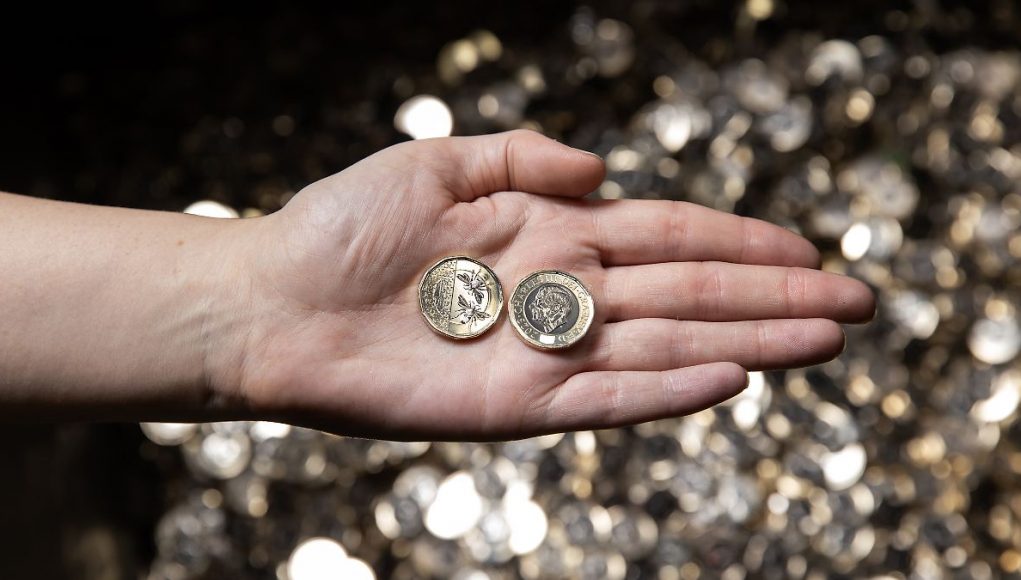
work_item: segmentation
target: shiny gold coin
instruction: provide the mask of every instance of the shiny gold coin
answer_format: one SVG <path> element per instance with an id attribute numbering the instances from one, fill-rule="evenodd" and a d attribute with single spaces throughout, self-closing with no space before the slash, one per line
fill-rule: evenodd
<path id="1" fill-rule="evenodd" d="M 503 295 L 501 283 L 491 269 L 474 259 L 462 256 L 455 256 L 442 259 L 427 270 L 419 285 L 419 301 L 422 314 L 429 326 L 438 333 L 456 339 L 466 339 L 475 337 L 487 331 L 496 321 L 503 306 Z"/>
<path id="2" fill-rule="evenodd" d="M 577 278 L 561 271 L 547 270 L 532 273 L 517 285 L 510 298 L 509 315 L 513 326 L 524 341 L 536 347 L 546 349 L 556 349 L 568 347 L 578 342 L 588 332 L 594 317 L 594 304 L 591 294 Z"/>

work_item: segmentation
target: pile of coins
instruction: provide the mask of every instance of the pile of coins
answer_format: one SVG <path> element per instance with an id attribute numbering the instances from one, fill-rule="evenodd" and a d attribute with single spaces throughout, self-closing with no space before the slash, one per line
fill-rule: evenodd
<path id="1" fill-rule="evenodd" d="M 447 43 L 430 72 L 383 68 L 367 87 L 384 87 L 400 107 L 348 110 L 339 121 L 378 141 L 529 127 L 605 157 L 609 173 L 597 196 L 682 199 L 779 223 L 809 237 L 823 249 L 825 268 L 864 279 L 879 293 L 880 311 L 871 326 L 850 329 L 847 349 L 835 362 L 807 369 L 753 375 L 749 389 L 725 404 L 692 416 L 620 429 L 549 436 L 504 443 L 397 443 L 342 438 L 271 423 L 145 424 L 151 457 L 180 453 L 187 471 L 167 469 L 169 507 L 155 531 L 157 555 L 148 573 L 150 580 L 200 578 L 651 578 L 990 578 L 1021 573 L 1021 324 L 1021 53 L 1011 41 L 1021 27 L 1018 7 L 1006 0 L 950 6 L 928 2 L 855 8 L 774 0 L 748 0 L 720 7 L 697 2 L 649 2 L 578 9 L 538 44 L 480 31 Z M 228 210 L 252 216 L 277 209 L 291 191 L 278 183 L 322 176 L 339 159 L 330 142 L 306 140 L 305 174 L 282 176 Z M 433 285 L 428 296 L 456 306 L 431 324 L 447 328 L 453 315 L 475 332 L 495 318 L 489 308 L 503 301 L 491 288 L 457 278 L 459 295 L 487 288 L 466 306 Z M 196 155 L 238 127 L 227 118 L 188 144 Z M 301 134 L 286 119 L 272 122 L 279 135 Z"/>

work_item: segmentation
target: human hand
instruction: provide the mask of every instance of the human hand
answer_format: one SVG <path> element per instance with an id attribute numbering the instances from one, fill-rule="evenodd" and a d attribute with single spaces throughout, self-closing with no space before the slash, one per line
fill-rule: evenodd
<path id="1" fill-rule="evenodd" d="M 876 308 L 871 290 L 856 280 L 818 271 L 819 253 L 807 240 L 776 226 L 678 201 L 594 201 L 579 199 L 597 187 L 605 175 L 602 160 L 531 132 L 517 131 L 489 136 L 436 139 L 397 144 L 303 190 L 276 214 L 248 221 L 248 239 L 235 272 L 239 291 L 234 307 L 246 331 L 213 359 L 210 383 L 219 397 L 241 400 L 256 415 L 349 435 L 398 439 L 508 439 L 558 431 L 613 427 L 695 412 L 733 396 L 745 388 L 748 371 L 803 366 L 830 360 L 842 350 L 844 339 L 839 323 L 864 322 Z M 442 257 L 461 254 L 477 258 L 498 274 L 507 296 L 516 283 L 536 269 L 559 269 L 579 277 L 594 295 L 596 318 L 587 336 L 570 350 L 538 351 L 521 341 L 503 314 L 491 330 L 472 341 L 451 341 L 432 332 L 419 313 L 417 286 L 425 269 Z"/>

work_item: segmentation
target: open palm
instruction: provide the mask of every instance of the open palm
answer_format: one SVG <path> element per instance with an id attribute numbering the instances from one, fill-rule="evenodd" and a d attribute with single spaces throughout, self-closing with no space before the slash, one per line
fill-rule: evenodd
<path id="1" fill-rule="evenodd" d="M 828 360 L 840 352 L 844 338 L 838 323 L 867 321 L 875 309 L 871 291 L 857 281 L 816 270 L 820 255 L 809 242 L 779 227 L 675 201 L 582 201 L 604 178 L 600 159 L 530 132 L 518 131 L 490 136 L 425 140 L 394 146 L 300 192 L 280 213 L 251 221 L 259 240 L 248 260 L 251 277 L 244 295 L 251 331 L 239 350 L 239 393 L 258 413 L 343 434 L 398 439 L 505 439 L 566 430 L 610 427 L 691 413 L 731 397 L 746 386 L 746 370 L 802 366 Z M 470 255 L 489 265 L 508 292 L 530 272 L 541 269 L 566 270 L 581 279 L 593 294 L 597 316 L 587 336 L 572 349 L 550 352 L 534 349 L 519 339 L 503 313 L 492 329 L 477 339 L 456 342 L 433 333 L 420 315 L 416 287 L 426 267 L 447 255 Z"/>

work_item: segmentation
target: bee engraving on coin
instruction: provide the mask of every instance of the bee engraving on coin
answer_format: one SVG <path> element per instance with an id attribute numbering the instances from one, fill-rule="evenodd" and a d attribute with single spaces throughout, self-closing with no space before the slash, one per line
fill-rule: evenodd
<path id="1" fill-rule="evenodd" d="M 485 300 L 489 290 L 486 288 L 484 279 L 477 272 L 467 273 L 463 272 L 457 274 L 457 278 L 463 283 L 465 289 L 470 292 L 475 299 L 477 303 L 481 303 Z"/>
<path id="2" fill-rule="evenodd" d="M 536 272 L 527 277 L 515 288 L 510 300 L 510 313 L 512 324 L 519 334 L 527 343 L 540 348 L 554 349 L 571 346 L 583 337 L 591 324 L 594 314 L 594 304 L 590 293 L 578 279 L 566 273 L 552 270 Z"/>
<path id="3" fill-rule="evenodd" d="M 502 288 L 495 274 L 483 264 L 473 259 L 461 256 L 455 256 L 443 259 L 428 269 L 419 285 L 419 299 L 421 312 L 432 329 L 446 336 L 458 339 L 471 338 L 482 334 L 495 323 L 503 304 Z"/>
<path id="4" fill-rule="evenodd" d="M 463 296 L 457 296 L 458 308 L 452 320 L 457 321 L 468 326 L 472 326 L 475 322 L 486 319 L 490 317 L 482 308 L 481 304 L 476 304 L 468 302 Z"/>

